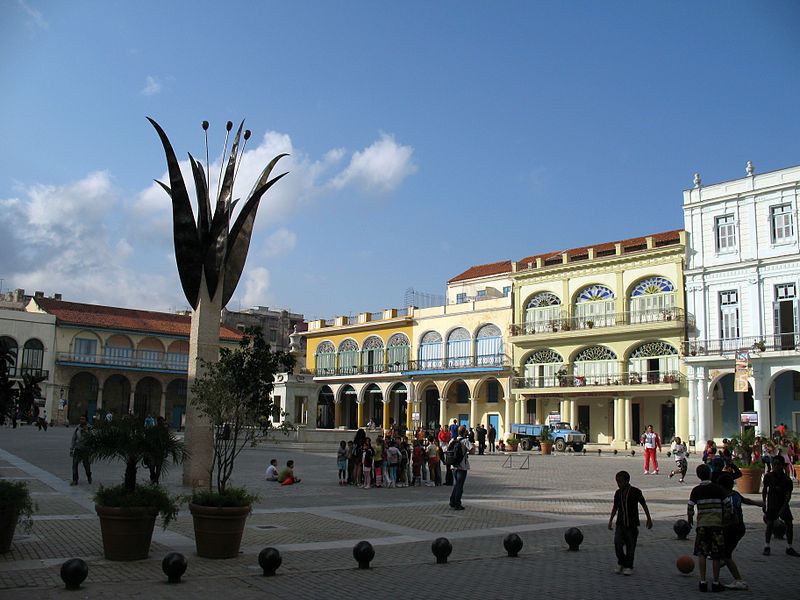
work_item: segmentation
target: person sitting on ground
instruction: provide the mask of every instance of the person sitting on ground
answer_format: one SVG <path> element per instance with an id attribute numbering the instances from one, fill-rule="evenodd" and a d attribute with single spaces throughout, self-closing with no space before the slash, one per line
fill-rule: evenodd
<path id="1" fill-rule="evenodd" d="M 266 481 L 278 481 L 279 473 L 277 467 L 278 460 L 273 458 L 270 463 L 266 470 Z"/>
<path id="2" fill-rule="evenodd" d="M 299 483 L 301 481 L 299 477 L 295 477 L 293 470 L 294 464 L 294 460 L 288 460 L 286 467 L 280 473 L 278 477 L 278 482 L 282 485 L 291 485 L 295 483 Z"/>

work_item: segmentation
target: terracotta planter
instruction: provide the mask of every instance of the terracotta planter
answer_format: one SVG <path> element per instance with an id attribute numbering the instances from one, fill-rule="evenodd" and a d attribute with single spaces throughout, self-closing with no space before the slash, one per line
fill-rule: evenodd
<path id="1" fill-rule="evenodd" d="M 140 560 L 148 558 L 152 535 L 158 510 L 154 507 L 128 507 L 124 508 L 95 505 L 95 509 L 99 517 L 100 521 L 105 558 L 109 560 L 122 561 Z"/>
<path id="2" fill-rule="evenodd" d="M 761 477 L 764 472 L 760 469 L 753 469 L 741 468 L 742 476 L 736 480 L 736 486 L 739 492 L 743 494 L 757 494 L 759 491 L 761 481 Z"/>
<path id="3" fill-rule="evenodd" d="M 250 512 L 250 507 L 207 507 L 189 503 L 189 508 L 193 517 L 196 547 L 197 554 L 202 557 L 211 558 L 234 558 L 238 555 L 244 528 L 246 520 Z"/>
<path id="4" fill-rule="evenodd" d="M 11 509 L 8 506 L 0 507 L 0 553 L 4 553 L 9 551 L 11 547 L 16 527 L 19 517 L 19 511 Z"/>
<path id="5" fill-rule="evenodd" d="M 794 465 L 794 470 L 796 479 L 800 480 L 800 463 Z"/>
<path id="6" fill-rule="evenodd" d="M 509 442 L 507 443 L 508 451 L 515 452 L 518 450 L 518 442 L 514 443 Z"/>
<path id="7" fill-rule="evenodd" d="M 542 455 L 548 455 L 552 454 L 553 444 L 554 443 L 548 442 L 541 442 L 540 444 Z"/>

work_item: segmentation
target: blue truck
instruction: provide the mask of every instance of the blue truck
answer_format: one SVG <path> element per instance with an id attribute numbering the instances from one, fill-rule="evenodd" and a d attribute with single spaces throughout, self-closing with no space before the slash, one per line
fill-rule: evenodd
<path id="1" fill-rule="evenodd" d="M 574 452 L 579 452 L 583 450 L 586 440 L 586 435 L 572 428 L 570 424 L 565 422 L 555 422 L 548 425 L 524 424 L 512 424 L 510 427 L 510 433 L 519 440 L 520 445 L 523 450 L 529 450 L 534 447 L 539 447 L 541 433 L 544 428 L 549 428 L 555 450 L 561 452 L 565 451 L 567 447 L 571 447 Z"/>

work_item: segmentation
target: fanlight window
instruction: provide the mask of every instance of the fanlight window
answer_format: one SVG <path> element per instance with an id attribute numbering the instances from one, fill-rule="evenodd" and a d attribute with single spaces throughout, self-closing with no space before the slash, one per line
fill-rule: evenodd
<path id="1" fill-rule="evenodd" d="M 645 380 L 651 383 L 663 382 L 666 377 L 670 379 L 677 376 L 679 356 L 676 348 L 666 342 L 656 341 L 643 344 L 635 349 L 630 356 L 628 370 L 633 384 Z"/>
<path id="2" fill-rule="evenodd" d="M 372 336 L 364 340 L 362 354 L 362 365 L 366 373 L 378 373 L 383 371 L 384 355 L 383 340 L 376 336 Z"/>
<path id="3" fill-rule="evenodd" d="M 441 368 L 443 364 L 443 351 L 442 336 L 437 332 L 433 331 L 429 331 L 422 336 L 419 347 L 419 367 L 422 369 L 430 369 Z"/>
<path id="4" fill-rule="evenodd" d="M 503 344 L 500 328 L 493 324 L 488 324 L 481 327 L 477 333 L 476 344 L 476 364 L 479 366 L 498 366 L 502 365 L 503 350 Z"/>
<path id="5" fill-rule="evenodd" d="M 581 326 L 591 321 L 593 326 L 610 326 L 615 324 L 615 298 L 613 292 L 607 287 L 600 285 L 592 285 L 582 290 L 576 299 L 575 312 L 576 322 Z"/>
<path id="6" fill-rule="evenodd" d="M 405 334 L 399 333 L 395 333 L 388 340 L 386 353 L 387 355 L 387 370 L 397 372 L 407 370 L 410 357 L 410 343 L 408 338 Z"/>
<path id="7" fill-rule="evenodd" d="M 347 339 L 340 342 L 338 353 L 338 373 L 343 374 L 352 374 L 358 372 L 358 366 L 359 356 L 358 345 L 353 339 Z"/>
<path id="8" fill-rule="evenodd" d="M 671 316 L 675 305 L 675 291 L 673 283 L 664 277 L 653 276 L 645 279 L 636 284 L 631 293 L 630 303 L 631 321 L 637 323 L 660 321 L 664 320 L 665 316 Z"/>
<path id="9" fill-rule="evenodd" d="M 531 354 L 526 361 L 524 373 L 525 379 L 525 387 L 552 387 L 558 385 L 557 376 L 558 371 L 562 368 L 564 361 L 563 357 L 553 350 L 546 349 L 539 350 Z"/>
<path id="10" fill-rule="evenodd" d="M 608 348 L 601 346 L 594 346 L 583 349 L 574 359 L 573 371 L 576 385 L 599 385 L 612 383 L 619 378 L 619 365 L 617 355 Z"/>
<path id="11" fill-rule="evenodd" d="M 315 357 L 317 374 L 322 375 L 335 374 L 336 354 L 334 345 L 329 341 L 324 341 L 317 346 L 316 354 Z"/>
<path id="12" fill-rule="evenodd" d="M 43 361 L 44 347 L 41 341 L 37 339 L 30 339 L 24 344 L 22 362 L 22 372 L 38 374 L 41 370 L 43 365 Z"/>
<path id="13" fill-rule="evenodd" d="M 463 328 L 456 328 L 448 335 L 447 348 L 447 365 L 450 368 L 467 367 L 471 365 L 471 340 L 469 332 Z"/>
<path id="14" fill-rule="evenodd" d="M 561 317 L 561 301 L 555 294 L 548 292 L 544 292 L 535 295 L 530 299 L 526 307 L 525 330 L 526 334 L 543 332 L 552 328 L 554 323 L 557 323 Z"/>

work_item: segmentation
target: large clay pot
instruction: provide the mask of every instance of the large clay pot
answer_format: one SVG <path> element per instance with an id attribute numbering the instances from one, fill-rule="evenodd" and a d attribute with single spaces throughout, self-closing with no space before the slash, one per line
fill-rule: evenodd
<path id="1" fill-rule="evenodd" d="M 4 553 L 9 551 L 11 547 L 16 527 L 19 517 L 19 511 L 3 505 L 0 509 L 0 553 Z"/>
<path id="2" fill-rule="evenodd" d="M 207 507 L 189 503 L 189 508 L 193 518 L 195 535 L 196 551 L 199 556 L 209 558 L 233 558 L 238 555 L 244 528 L 246 520 L 250 512 L 250 507 Z"/>
<path id="3" fill-rule="evenodd" d="M 554 443 L 548 442 L 541 442 L 540 444 L 542 455 L 548 455 L 552 454 L 553 444 Z"/>
<path id="4" fill-rule="evenodd" d="M 761 477 L 764 472 L 760 469 L 753 469 L 741 468 L 742 476 L 736 480 L 736 485 L 739 492 L 743 494 L 757 494 L 759 491 L 761 481 Z"/>
<path id="5" fill-rule="evenodd" d="M 142 560 L 148 557 L 155 521 L 158 511 L 157 507 L 108 507 L 95 505 L 95 509 L 99 517 L 100 521 L 105 558 L 109 560 L 122 561 Z"/>
<path id="6" fill-rule="evenodd" d="M 515 452 L 519 449 L 518 448 L 519 443 L 517 442 L 509 442 L 507 443 L 508 451 Z"/>

